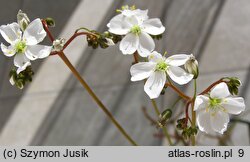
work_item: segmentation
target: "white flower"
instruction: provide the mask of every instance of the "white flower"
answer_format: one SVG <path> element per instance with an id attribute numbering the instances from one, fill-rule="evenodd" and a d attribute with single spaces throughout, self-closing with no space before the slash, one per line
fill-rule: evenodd
<path id="1" fill-rule="evenodd" d="M 185 54 L 179 54 L 171 56 L 167 58 L 163 57 L 162 55 L 155 51 L 148 57 L 149 62 L 141 62 L 136 64 L 131 67 L 130 72 L 132 76 L 130 81 L 137 81 L 142 80 L 148 78 L 144 86 L 145 91 L 151 99 L 156 98 L 159 96 L 165 84 L 166 80 L 166 74 L 175 82 L 181 85 L 185 84 L 192 80 L 193 76 L 193 75 L 186 72 L 186 71 L 179 67 L 179 66 L 184 65 L 187 60 L 188 60 L 190 56 Z"/>
<path id="2" fill-rule="evenodd" d="M 46 32 L 44 31 L 42 23 L 40 19 L 36 19 L 30 23 L 27 27 L 24 32 L 21 31 L 20 26 L 16 23 L 15 22 L 11 24 L 5 25 L 0 26 L 0 32 L 4 39 L 10 44 L 8 47 L 2 43 L 1 44 L 1 48 L 3 52 L 6 56 L 10 57 L 15 55 L 14 62 L 14 64 L 17 68 L 18 66 L 17 73 L 19 73 L 27 68 L 26 67 L 30 65 L 30 60 L 34 60 L 39 58 L 43 58 L 48 57 L 50 53 L 52 48 L 50 46 L 38 45 L 45 37 L 46 36 Z"/>
<path id="3" fill-rule="evenodd" d="M 120 43 L 120 50 L 121 50 L 123 54 L 132 54 L 137 50 L 140 56 L 145 57 L 146 57 L 154 50 L 155 46 L 155 45 L 154 41 L 150 35 L 158 35 L 162 34 L 165 30 L 165 28 L 162 24 L 159 18 L 148 19 L 147 13 L 147 9 L 146 11 L 138 10 L 125 10 L 120 14 L 111 19 L 110 23 L 107 25 L 109 28 L 109 32 L 110 32 L 117 35 L 125 35 L 125 36 Z"/>
<path id="4" fill-rule="evenodd" d="M 228 89 L 227 84 L 223 82 L 215 86 L 211 91 L 209 97 L 202 95 L 197 96 L 195 102 L 194 109 L 197 113 L 197 123 L 200 130 L 207 133 L 217 132 L 223 134 L 224 131 L 226 131 L 228 123 L 229 123 L 229 114 L 235 114 L 235 115 L 239 114 L 243 111 L 245 110 L 245 106 L 244 99 L 241 97 L 230 97 L 230 93 Z"/>

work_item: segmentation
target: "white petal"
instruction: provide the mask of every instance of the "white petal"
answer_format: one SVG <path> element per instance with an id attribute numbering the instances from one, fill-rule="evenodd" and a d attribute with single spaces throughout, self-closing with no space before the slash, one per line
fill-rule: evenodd
<path id="1" fill-rule="evenodd" d="M 155 51 L 154 51 L 148 56 L 148 60 L 151 62 L 155 62 L 156 63 L 163 59 L 163 56 L 159 53 Z"/>
<path id="2" fill-rule="evenodd" d="M 226 83 L 223 82 L 218 84 L 211 90 L 210 97 L 215 98 L 219 98 L 221 99 L 226 97 L 230 95 L 230 93 L 228 89 L 228 87 Z"/>
<path id="3" fill-rule="evenodd" d="M 130 30 L 131 26 L 126 20 L 125 22 L 126 17 L 121 14 L 120 14 L 116 16 L 111 19 L 107 26 L 108 26 L 109 30 L 109 32 L 113 33 L 114 34 L 120 35 L 124 35 L 128 33 Z"/>
<path id="4" fill-rule="evenodd" d="M 186 71 L 179 67 L 175 66 L 171 66 L 167 69 L 167 73 L 172 80 L 180 85 L 186 84 L 192 80 L 193 76 L 193 75 L 186 72 Z"/>
<path id="5" fill-rule="evenodd" d="M 13 24 L 4 25 L 0 26 L 0 32 L 2 36 L 8 43 L 12 44 L 21 38 L 21 35 L 22 33 L 18 24 L 16 23 L 11 23 Z"/>
<path id="6" fill-rule="evenodd" d="M 154 50 L 155 46 L 154 40 L 153 40 L 151 36 L 144 32 L 142 32 L 139 36 L 139 41 L 138 52 L 140 56 L 145 57 L 149 56 L 152 51 Z"/>
<path id="7" fill-rule="evenodd" d="M 23 37 L 25 41 L 26 39 L 26 44 L 29 45 L 35 45 L 39 43 L 46 37 L 46 33 L 43 27 L 41 20 L 38 17 L 37 19 L 33 20 L 28 26 L 24 32 L 24 33 Z"/>
<path id="8" fill-rule="evenodd" d="M 33 60 L 35 60 L 39 58 L 40 59 L 47 57 L 48 57 L 52 49 L 52 47 L 50 46 L 38 45 L 34 45 L 32 46 L 27 46 L 27 51 L 26 49 L 25 55 L 26 55 L 28 59 Z"/>
<path id="9" fill-rule="evenodd" d="M 22 71 L 26 69 L 27 66 L 31 65 L 30 60 L 24 55 L 26 54 L 24 54 L 18 53 L 20 54 L 16 54 L 14 58 L 14 64 L 17 68 L 18 66 L 17 73 L 18 74 Z"/>
<path id="10" fill-rule="evenodd" d="M 229 123 L 229 115 L 227 113 L 220 111 L 219 111 L 214 115 L 210 115 L 211 121 L 210 119 L 211 125 L 214 130 L 215 131 L 221 134 L 225 133 L 223 132 L 226 131 L 228 123 Z"/>
<path id="11" fill-rule="evenodd" d="M 225 99 L 224 99 L 221 105 L 221 106 L 225 108 L 228 113 L 238 115 L 236 114 L 240 114 L 243 111 L 245 110 L 245 106 L 244 99 L 242 97 L 238 97 L 232 98 L 233 97 L 229 97 Z"/>
<path id="12" fill-rule="evenodd" d="M 148 19 L 148 10 L 144 10 L 136 9 L 137 10 L 133 10 L 135 11 L 135 15 L 138 19 L 140 22 L 144 22 L 143 21 Z"/>
<path id="13" fill-rule="evenodd" d="M 139 40 L 138 36 L 135 35 L 131 33 L 128 34 L 124 37 L 120 43 L 119 47 L 123 54 L 133 54 L 137 49 L 139 44 Z"/>
<path id="14" fill-rule="evenodd" d="M 213 130 L 211 126 L 210 118 L 210 114 L 205 111 L 206 110 L 202 110 L 197 112 L 197 116 L 196 121 L 199 128 L 202 132 L 211 133 L 213 132 Z"/>
<path id="15" fill-rule="evenodd" d="M 159 96 L 165 84 L 166 80 L 166 73 L 164 72 L 156 71 L 152 73 L 146 82 L 144 86 L 144 90 L 148 95 L 151 99 L 156 98 Z"/>
<path id="16" fill-rule="evenodd" d="M 1 49 L 3 52 L 5 56 L 9 57 L 14 56 L 16 52 L 13 46 L 14 45 L 7 46 L 9 47 L 5 46 L 2 42 L 1 45 Z"/>
<path id="17" fill-rule="evenodd" d="M 194 107 L 194 111 L 205 109 L 208 105 L 209 98 L 208 97 L 203 95 L 200 95 L 196 97 Z"/>
<path id="18" fill-rule="evenodd" d="M 162 34 L 165 30 L 165 28 L 162 24 L 159 18 L 152 18 L 154 19 L 149 19 L 144 21 L 142 25 L 143 27 L 143 31 L 148 33 L 152 35 L 158 35 Z"/>
<path id="19" fill-rule="evenodd" d="M 124 16 L 129 17 L 134 16 L 141 22 L 142 22 L 147 19 L 148 19 L 148 15 L 146 14 L 148 14 L 148 10 L 142 10 L 138 9 L 134 10 L 130 10 L 126 9 L 127 10 L 123 10 L 122 13 Z"/>
<path id="20" fill-rule="evenodd" d="M 175 54 L 177 55 L 173 55 L 171 56 L 166 59 L 166 63 L 173 66 L 180 66 L 185 64 L 188 59 L 189 59 L 190 55 L 184 54 Z"/>
<path id="21" fill-rule="evenodd" d="M 135 81 L 142 80 L 149 77 L 150 75 L 153 71 L 156 65 L 155 63 L 149 62 L 141 62 L 136 64 L 135 64 L 131 66 L 130 71 L 132 78 L 131 76 L 131 81 Z"/>

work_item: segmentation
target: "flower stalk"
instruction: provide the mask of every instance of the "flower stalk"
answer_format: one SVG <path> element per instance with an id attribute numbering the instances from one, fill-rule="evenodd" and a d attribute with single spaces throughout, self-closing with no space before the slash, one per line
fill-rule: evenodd
<path id="1" fill-rule="evenodd" d="M 86 32 L 85 32 L 82 32 L 78 33 L 74 33 L 74 34 L 65 44 L 63 50 L 59 52 L 55 52 L 54 55 L 57 54 L 63 61 L 68 67 L 81 84 L 87 91 L 97 104 L 104 112 L 107 116 L 117 128 L 122 134 L 132 145 L 137 146 L 137 144 L 128 134 L 117 121 L 106 107 L 96 95 L 90 87 L 79 73 L 71 63 L 66 56 L 63 51 L 77 36 L 91 34 Z M 54 38 L 49 30 L 49 29 L 45 21 L 42 21 L 46 32 L 48 33 L 49 37 L 52 42 L 54 41 Z"/>

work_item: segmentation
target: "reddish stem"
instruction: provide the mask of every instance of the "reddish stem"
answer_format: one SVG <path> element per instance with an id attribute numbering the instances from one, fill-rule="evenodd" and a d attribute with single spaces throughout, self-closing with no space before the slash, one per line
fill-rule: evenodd
<path id="1" fill-rule="evenodd" d="M 78 32 L 80 33 L 77 32 L 73 34 L 70 38 L 65 44 L 63 48 L 64 51 L 65 47 L 66 49 L 68 45 L 77 37 L 81 35 L 90 35 L 97 36 L 93 34 L 88 32 Z"/>
<path id="2" fill-rule="evenodd" d="M 203 95 L 207 93 L 216 85 L 222 82 L 226 82 L 225 83 L 227 82 L 223 81 L 223 79 L 221 79 L 217 81 L 210 85 L 209 87 L 199 94 L 199 95 Z"/>
<path id="3" fill-rule="evenodd" d="M 134 54 L 133 53 L 135 63 L 138 63 L 139 62 L 139 58 L 137 50 Z"/>
<path id="4" fill-rule="evenodd" d="M 190 97 L 186 95 L 176 87 L 172 84 L 168 83 L 167 84 L 166 82 L 165 87 L 170 87 L 179 94 L 179 96 L 186 100 L 190 100 L 191 98 Z"/>
<path id="5" fill-rule="evenodd" d="M 42 21 L 43 26 L 49 37 L 49 38 L 51 41 L 52 43 L 54 40 L 54 38 L 52 34 L 49 30 L 49 28 L 45 20 L 44 19 L 40 20 Z"/>

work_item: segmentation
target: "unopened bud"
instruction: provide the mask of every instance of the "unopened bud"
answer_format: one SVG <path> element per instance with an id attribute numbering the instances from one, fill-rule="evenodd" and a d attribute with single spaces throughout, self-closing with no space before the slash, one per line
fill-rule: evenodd
<path id="1" fill-rule="evenodd" d="M 17 16 L 17 21 L 22 31 L 24 31 L 27 27 L 29 25 L 30 21 L 26 13 L 25 13 L 21 10 L 19 10 Z"/>
<path id="2" fill-rule="evenodd" d="M 223 78 L 223 81 L 227 84 L 229 91 L 232 95 L 238 95 L 239 87 L 241 86 L 241 82 L 239 78 L 235 77 L 227 77 Z"/>
<path id="3" fill-rule="evenodd" d="M 192 54 L 191 53 L 189 60 L 188 59 L 184 65 L 185 70 L 189 73 L 194 75 L 193 79 L 197 79 L 197 78 L 199 74 L 198 62 Z"/>
<path id="4" fill-rule="evenodd" d="M 106 39 L 106 43 L 108 46 L 112 46 L 115 45 L 114 41 L 113 40 L 109 38 L 104 38 Z"/>
<path id="5" fill-rule="evenodd" d="M 160 114 L 158 122 L 159 126 L 160 127 L 164 127 L 169 119 L 170 119 L 172 115 L 172 111 L 169 109 L 164 110 L 161 114 Z"/>
<path id="6" fill-rule="evenodd" d="M 62 50 L 63 50 L 63 48 L 65 44 L 65 42 L 66 42 L 64 38 L 60 38 L 53 41 L 53 51 L 57 51 L 58 52 Z"/>
<path id="7" fill-rule="evenodd" d="M 53 18 L 48 17 L 48 18 L 45 19 L 46 22 L 49 27 L 55 27 L 55 22 Z"/>

